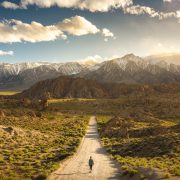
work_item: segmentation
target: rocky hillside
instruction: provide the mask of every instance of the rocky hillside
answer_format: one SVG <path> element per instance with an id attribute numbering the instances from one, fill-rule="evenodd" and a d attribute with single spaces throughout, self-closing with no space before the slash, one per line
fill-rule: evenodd
<path id="1" fill-rule="evenodd" d="M 48 98 L 117 98 L 123 95 L 129 95 L 157 93 L 176 93 L 180 92 L 180 84 L 172 84 L 150 85 L 131 85 L 115 83 L 101 83 L 97 81 L 93 80 L 88 80 L 81 78 L 74 78 L 67 76 L 62 76 L 60 77 L 39 82 L 34 85 L 29 89 L 24 91 L 16 96 L 16 97 L 21 98 L 40 99 L 45 97 Z"/>
<path id="2" fill-rule="evenodd" d="M 24 91 L 20 94 L 19 95 L 20 97 L 37 98 L 42 98 L 47 95 L 53 98 L 101 98 L 106 97 L 107 95 L 106 91 L 104 90 L 102 85 L 99 83 L 95 81 L 90 80 L 86 80 L 82 78 L 72 78 L 63 76 L 55 79 L 42 81 L 36 84 L 29 89 Z"/>

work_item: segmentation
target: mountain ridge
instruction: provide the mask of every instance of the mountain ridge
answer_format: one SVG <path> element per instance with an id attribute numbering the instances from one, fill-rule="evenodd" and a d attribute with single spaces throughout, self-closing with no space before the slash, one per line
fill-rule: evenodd
<path id="1" fill-rule="evenodd" d="M 59 76 L 71 76 L 80 77 L 88 79 L 93 79 L 98 81 L 107 82 L 121 83 L 134 84 L 147 84 L 170 83 L 180 83 L 180 55 L 175 54 L 176 60 L 175 64 L 171 64 L 173 55 L 164 56 L 160 55 L 155 60 L 155 56 L 149 56 L 145 58 L 140 57 L 133 54 L 128 54 L 120 58 L 117 58 L 99 63 L 91 60 L 85 62 L 81 62 L 55 63 L 18 63 L 14 64 L 4 63 L 0 63 L 0 89 L 19 89 L 23 90 L 28 88 L 37 82 L 43 80 L 55 78 Z M 177 63 L 178 59 L 179 57 L 179 64 Z M 167 59 L 170 57 L 170 60 Z"/>
<path id="2" fill-rule="evenodd" d="M 155 64 L 150 62 L 152 61 L 148 60 L 144 60 L 143 58 L 136 56 L 132 54 L 130 54 L 120 58 L 119 58 L 104 62 L 97 70 L 91 71 L 85 74 L 79 76 L 89 79 L 92 79 L 105 82 L 127 83 L 129 84 L 134 83 L 150 84 L 163 83 L 180 82 L 180 66 L 166 63 L 158 62 Z"/>
<path id="3" fill-rule="evenodd" d="M 18 98 L 41 99 L 48 98 L 52 99 L 69 98 L 117 98 L 123 95 L 127 96 L 128 95 L 146 94 L 157 93 L 175 93 L 180 92 L 180 84 L 168 84 L 150 85 L 130 84 L 132 85 L 113 83 L 102 83 L 95 80 L 88 80 L 83 78 L 77 77 L 76 78 L 67 76 L 60 76 L 60 77 L 53 79 L 45 80 L 37 83 L 30 88 L 14 96 L 14 97 Z"/>

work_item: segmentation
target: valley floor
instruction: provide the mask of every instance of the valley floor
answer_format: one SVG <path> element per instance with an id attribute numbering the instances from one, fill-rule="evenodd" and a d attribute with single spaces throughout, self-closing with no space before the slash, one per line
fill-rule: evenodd
<path id="1" fill-rule="evenodd" d="M 53 99 L 49 100 L 49 106 L 42 110 L 42 105 L 29 99 L 21 100 L 0 98 L 0 179 L 27 180 L 33 179 L 33 180 L 50 178 L 51 179 L 98 179 L 117 179 L 116 175 L 122 173 L 120 179 L 148 179 L 153 176 L 153 180 L 159 179 L 159 171 L 167 179 L 179 179 L 180 173 L 180 139 L 180 93 L 166 93 L 144 94 L 140 93 L 136 95 L 122 96 L 117 99 Z M 92 173 L 89 173 L 88 160 L 91 155 L 95 161 L 95 166 Z M 86 131 L 90 116 L 96 115 L 97 125 L 95 120 L 92 117 L 87 133 Z M 119 166 L 109 158 L 104 149 L 119 163 Z M 67 162 L 66 166 L 58 170 L 59 165 L 64 165 L 63 161 Z M 72 159 L 65 160 L 75 154 Z M 50 173 L 55 172 L 49 177 Z M 99 136 L 97 131 L 98 126 Z M 82 142 L 80 147 L 78 145 Z M 121 171 L 117 168 L 121 168 Z"/>

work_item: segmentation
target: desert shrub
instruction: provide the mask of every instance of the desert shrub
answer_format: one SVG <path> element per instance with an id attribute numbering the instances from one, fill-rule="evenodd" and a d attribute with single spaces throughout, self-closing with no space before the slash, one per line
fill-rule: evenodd
<path id="1" fill-rule="evenodd" d="M 23 98 L 21 101 L 21 105 L 25 107 L 30 107 L 31 105 L 31 100 L 26 98 Z"/>
<path id="2" fill-rule="evenodd" d="M 107 122 L 108 123 L 104 126 L 101 134 L 104 136 L 108 136 L 109 138 L 109 136 L 113 137 L 116 136 L 120 137 L 129 138 L 129 132 L 130 128 L 134 126 L 134 122 L 130 119 L 126 118 L 126 119 L 118 117 L 115 117 L 113 118 Z"/>
<path id="3" fill-rule="evenodd" d="M 56 169 L 58 162 L 71 155 L 75 152 L 80 142 L 80 139 L 84 136 L 89 117 L 83 115 L 83 118 L 79 118 L 79 115 L 67 115 L 60 112 L 60 115 L 56 115 L 57 112 L 40 112 L 40 118 L 36 116 L 38 111 L 28 108 L 22 108 L 20 112 L 17 106 L 12 112 L 11 109 L 5 109 L 9 112 L 6 117 L 6 120 L 0 119 L 0 125 L 3 125 L 6 130 L 7 131 L 3 130 L 3 134 L 0 133 L 0 141 L 1 147 L 2 157 L 0 157 L 0 172 L 3 176 L 10 177 L 15 177 L 15 173 L 18 179 L 32 179 L 45 178 L 50 173 Z M 53 117 L 53 120 L 50 118 L 47 117 Z M 8 170 L 4 171 L 4 168 Z M 68 118 L 63 118 L 66 116 Z M 7 130 L 10 132 L 8 134 Z M 9 131 L 11 129 L 12 133 Z M 7 166 L 6 168 L 5 163 Z"/>

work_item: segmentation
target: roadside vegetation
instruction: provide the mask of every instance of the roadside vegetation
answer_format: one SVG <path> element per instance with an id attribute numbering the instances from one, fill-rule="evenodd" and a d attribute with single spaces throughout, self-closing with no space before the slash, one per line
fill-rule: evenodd
<path id="1" fill-rule="evenodd" d="M 157 174 L 159 170 L 163 171 L 164 175 L 168 177 L 168 176 L 173 175 L 180 176 L 180 138 L 180 131 L 179 120 L 170 120 L 172 119 L 164 120 L 159 120 L 161 119 L 155 121 L 151 119 L 145 121 L 145 122 L 138 119 L 128 118 L 114 117 L 110 119 L 107 117 L 102 117 L 98 117 L 99 121 L 99 128 L 102 142 L 104 146 L 111 155 L 120 163 L 125 175 L 133 175 L 137 173 L 143 173 L 147 170 L 153 168 L 158 168 Z"/>
<path id="2" fill-rule="evenodd" d="M 175 94 L 171 96 L 159 96 L 149 97 L 145 100 L 139 97 L 131 98 L 123 103 L 126 108 L 122 113 L 116 114 L 110 117 L 106 115 L 101 115 L 97 116 L 99 126 L 99 130 L 102 142 L 102 143 L 107 150 L 112 156 L 115 159 L 119 162 L 122 168 L 123 172 L 123 176 L 134 177 L 132 176 L 137 176 L 141 179 L 152 178 L 161 174 L 161 177 L 168 178 L 172 176 L 180 176 L 180 94 Z"/>
<path id="3" fill-rule="evenodd" d="M 15 100 L 0 100 L 0 153 L 0 179 L 6 180 L 33 179 L 46 179 L 47 175 L 58 168 L 59 162 L 72 155 L 76 150 L 80 143 L 82 137 L 84 136 L 88 121 L 90 117 L 76 114 L 69 114 L 58 112 L 59 111 L 49 112 L 48 110 L 42 111 L 37 110 L 30 107 L 25 107 Z"/>

